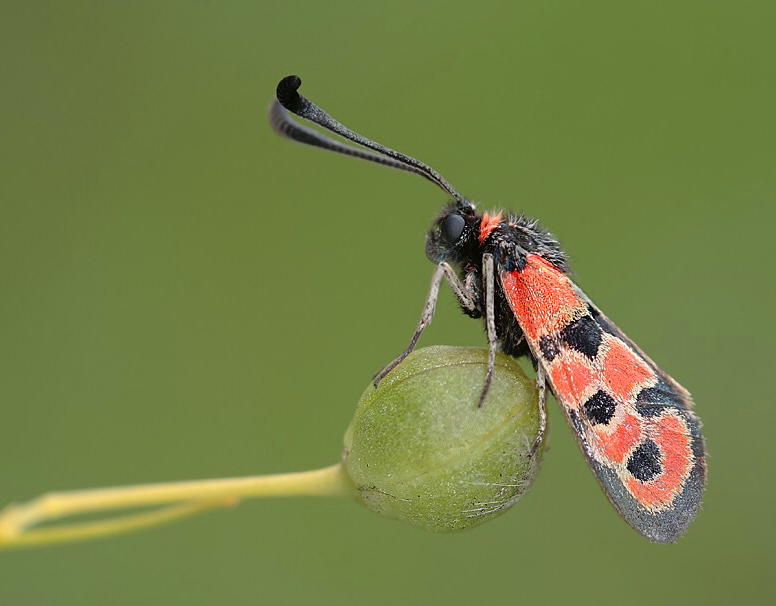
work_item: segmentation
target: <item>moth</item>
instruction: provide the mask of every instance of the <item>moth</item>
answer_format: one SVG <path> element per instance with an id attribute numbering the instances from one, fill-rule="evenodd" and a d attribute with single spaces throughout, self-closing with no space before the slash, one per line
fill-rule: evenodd
<path id="1" fill-rule="evenodd" d="M 520 214 L 480 212 L 433 168 L 353 132 L 298 92 L 302 80 L 290 75 L 279 83 L 270 111 L 270 122 L 278 133 L 293 140 L 421 175 L 445 191 L 452 199 L 434 221 L 426 239 L 426 255 L 436 266 L 422 316 L 406 350 L 375 377 L 375 386 L 411 352 L 433 317 L 442 281 L 447 281 L 466 315 L 484 320 L 489 346 L 488 368 L 479 404 L 484 404 L 491 382 L 497 349 L 514 357 L 529 356 L 535 366 L 540 404 L 540 434 L 531 452 L 539 445 L 546 429 L 545 403 L 547 387 L 557 399 L 593 472 L 616 510 L 636 530 L 654 542 L 674 542 L 693 520 L 700 505 L 706 478 L 704 442 L 689 392 L 654 363 L 640 348 L 617 328 L 569 277 L 568 259 L 555 238 L 532 219 Z M 289 112 L 328 130 L 359 146 L 342 142 L 294 121 Z"/>

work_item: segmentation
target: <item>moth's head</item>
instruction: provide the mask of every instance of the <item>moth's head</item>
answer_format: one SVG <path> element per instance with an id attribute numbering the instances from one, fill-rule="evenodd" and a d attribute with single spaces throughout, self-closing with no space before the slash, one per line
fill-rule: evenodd
<path id="1" fill-rule="evenodd" d="M 426 255 L 432 262 L 437 263 L 444 261 L 455 263 L 459 262 L 468 257 L 471 249 L 477 243 L 477 225 L 478 219 L 474 207 L 467 201 L 455 202 L 448 204 L 435 220 L 426 238 Z"/>

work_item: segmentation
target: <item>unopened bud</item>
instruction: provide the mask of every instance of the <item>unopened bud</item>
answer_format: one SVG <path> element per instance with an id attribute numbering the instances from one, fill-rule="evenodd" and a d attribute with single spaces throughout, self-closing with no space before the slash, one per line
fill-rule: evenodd
<path id="1" fill-rule="evenodd" d="M 416 351 L 391 372 L 376 389 L 370 385 L 361 397 L 352 422 L 345 435 L 344 462 L 362 502 L 375 512 L 406 521 L 432 531 L 455 531 L 472 527 L 504 512 L 525 493 L 533 480 L 545 444 L 530 452 L 539 433 L 538 397 L 533 381 L 529 380 L 513 359 L 501 354 L 497 356 L 492 385 L 482 406 L 478 406 L 486 375 L 488 352 L 479 348 L 435 346 Z"/>

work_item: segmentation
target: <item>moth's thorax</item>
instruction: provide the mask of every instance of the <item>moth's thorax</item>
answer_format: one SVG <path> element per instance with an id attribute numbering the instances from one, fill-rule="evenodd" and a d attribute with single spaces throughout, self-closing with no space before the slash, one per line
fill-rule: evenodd
<path id="1" fill-rule="evenodd" d="M 451 203 L 446 206 L 433 223 L 426 240 L 426 252 L 429 259 L 436 263 L 444 261 L 460 267 L 479 261 L 484 253 L 490 253 L 503 270 L 522 270 L 527 254 L 537 254 L 562 271 L 566 271 L 568 266 L 567 259 L 556 239 L 534 220 L 524 215 L 505 214 L 501 211 L 477 213 L 472 205 L 463 205 L 459 203 Z"/>

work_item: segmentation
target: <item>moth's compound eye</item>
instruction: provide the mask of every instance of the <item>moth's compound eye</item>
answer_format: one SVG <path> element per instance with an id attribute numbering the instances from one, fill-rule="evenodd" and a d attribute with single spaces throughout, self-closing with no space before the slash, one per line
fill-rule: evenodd
<path id="1" fill-rule="evenodd" d="M 454 243 L 459 239 L 463 231 L 466 222 L 460 214 L 451 213 L 443 219 L 440 225 L 441 233 L 442 237 L 449 243 Z"/>

